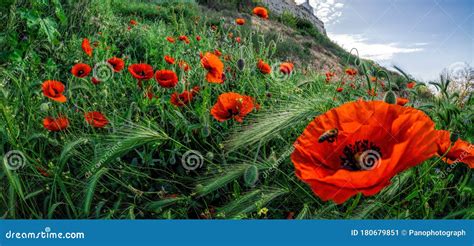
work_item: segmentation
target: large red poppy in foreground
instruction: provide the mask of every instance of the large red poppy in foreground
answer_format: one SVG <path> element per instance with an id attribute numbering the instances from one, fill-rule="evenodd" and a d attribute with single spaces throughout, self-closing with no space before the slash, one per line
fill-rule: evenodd
<path id="1" fill-rule="evenodd" d="M 450 132 L 442 130 L 437 131 L 438 139 L 437 137 L 438 153 L 439 156 L 444 156 L 443 159 L 445 161 L 449 164 L 463 163 L 467 164 L 470 168 L 474 168 L 474 145 L 460 139 L 457 139 L 453 144 L 450 138 Z"/>
<path id="2" fill-rule="evenodd" d="M 359 101 L 345 104 L 321 115 L 311 122 L 294 144 L 295 149 L 291 156 L 298 177 L 311 186 L 313 192 L 323 200 L 332 200 L 339 204 L 358 193 L 368 196 L 374 195 L 390 183 L 391 178 L 398 173 L 411 167 L 415 166 L 436 155 L 438 148 L 436 144 L 437 134 L 432 120 L 421 111 L 413 108 L 389 104 L 379 101 Z"/>

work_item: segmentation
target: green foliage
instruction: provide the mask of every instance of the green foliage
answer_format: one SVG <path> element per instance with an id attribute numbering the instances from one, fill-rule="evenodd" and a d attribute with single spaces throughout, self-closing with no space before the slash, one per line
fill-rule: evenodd
<path id="1" fill-rule="evenodd" d="M 314 195 L 309 187 L 296 178 L 290 158 L 295 140 L 311 120 L 330 109 L 348 101 L 377 99 L 366 94 L 367 88 L 374 88 L 381 95 L 386 91 L 369 80 L 369 76 L 377 76 L 381 68 L 346 52 L 316 30 L 309 22 L 286 15 L 282 16 L 282 22 L 313 38 L 301 46 L 276 33 L 263 33 L 253 29 L 250 20 L 243 26 L 235 26 L 232 19 L 223 18 L 222 9 L 232 13 L 237 9 L 248 13 L 255 3 L 251 1 L 198 1 L 215 10 L 204 9 L 193 2 L 135 1 L 124 0 L 104 1 L 41 1 L 2 2 L 1 8 L 8 9 L 6 32 L 2 37 L 2 66 L 0 70 L 0 147 L 4 154 L 13 149 L 22 151 L 28 161 L 26 166 L 13 172 L 3 163 L 0 170 L 0 208 L 2 218 L 80 218 L 125 219 L 159 218 L 170 219 L 199 218 L 285 218 L 289 214 L 295 214 L 297 219 L 370 218 L 474 218 L 472 172 L 461 164 L 448 172 L 444 163 L 436 158 L 396 176 L 390 185 L 377 195 L 370 197 L 358 196 L 341 205 L 322 201 Z M 403 77 L 388 73 L 379 80 L 391 80 L 395 95 L 408 97 L 413 106 L 423 109 L 435 120 L 437 127 L 460 132 L 461 138 L 473 141 L 474 130 L 473 97 L 462 103 L 447 88 L 449 81 L 432 83 L 440 90 L 440 97 L 429 94 L 420 82 L 413 90 L 405 88 L 410 76 L 401 72 Z M 152 64 L 155 69 L 169 69 L 180 71 L 178 65 L 166 64 L 163 55 L 172 55 L 177 61 L 184 60 L 192 66 L 188 74 L 178 73 L 181 83 L 174 89 L 159 88 L 154 80 L 143 81 L 143 88 L 151 87 L 156 97 L 149 100 L 126 69 L 97 85 L 92 84 L 89 77 L 81 79 L 72 76 L 69 71 L 74 63 L 83 62 L 93 66 L 113 56 L 125 58 L 126 66 L 140 62 Z M 278 73 L 279 62 L 297 58 L 304 62 L 313 45 L 325 46 L 346 65 L 353 64 L 363 76 L 352 79 L 356 89 L 345 88 L 344 93 L 335 92 L 345 77 L 327 83 L 324 77 L 316 72 L 303 73 L 303 68 L 297 66 L 292 74 L 285 77 Z M 220 94 L 229 90 L 252 96 L 260 106 L 240 123 L 234 121 L 218 122 L 208 113 Z M 211 52 L 219 48 L 226 67 L 224 84 L 212 84 L 205 81 L 205 71 L 201 68 L 199 52 Z M 61 104 L 43 97 L 40 84 L 47 79 L 61 80 L 65 85 L 68 102 Z M 190 104 L 178 109 L 170 103 L 170 94 L 187 90 L 195 86 L 202 88 Z M 47 132 L 42 125 L 43 117 L 65 115 L 70 119 L 70 128 L 60 132 Z M 90 111 L 102 111 L 112 123 L 104 129 L 91 128 L 84 120 L 83 113 Z M 189 149 L 202 153 L 203 167 L 192 171 L 183 167 L 182 158 Z M 85 37 L 97 43 L 91 58 L 84 54 L 80 46 Z M 273 74 L 263 75 L 255 67 L 260 58 L 272 65 Z M 187 35 L 191 40 L 190 46 L 177 40 L 175 44 L 169 44 L 165 37 Z M 241 45 L 228 36 L 229 32 L 242 38 Z M 132 19 L 138 21 L 136 27 L 129 24 Z M 239 69 L 239 58 L 246 65 Z M 210 25 L 217 25 L 217 30 L 211 31 Z M 447 173 L 442 178 L 436 170 Z M 201 41 L 194 41 L 199 34 Z"/>

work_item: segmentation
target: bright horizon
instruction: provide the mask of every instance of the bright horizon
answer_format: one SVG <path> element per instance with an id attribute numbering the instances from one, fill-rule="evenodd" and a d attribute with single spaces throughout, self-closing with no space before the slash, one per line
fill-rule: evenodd
<path id="1" fill-rule="evenodd" d="M 358 0 L 310 0 L 310 4 L 314 9 L 315 15 L 323 21 L 329 38 L 347 50 L 357 48 L 361 57 L 373 60 L 389 69 L 397 65 L 416 78 L 423 81 L 436 80 L 443 69 L 464 62 L 474 65 L 474 41 L 474 2 L 467 0 L 450 1 L 446 0 Z M 305 0 L 295 0 L 299 4 Z"/>

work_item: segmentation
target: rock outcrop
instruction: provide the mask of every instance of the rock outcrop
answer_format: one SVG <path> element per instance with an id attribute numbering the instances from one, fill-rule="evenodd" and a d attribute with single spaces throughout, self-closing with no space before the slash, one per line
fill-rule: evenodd
<path id="1" fill-rule="evenodd" d="M 286 11 L 300 18 L 305 19 L 311 22 L 322 34 L 326 35 L 326 31 L 324 27 L 324 23 L 316 16 L 314 14 L 313 9 L 310 5 L 308 0 L 307 0 L 302 4 L 298 5 L 292 0 L 262 0 L 263 3 L 268 7 L 270 11 L 274 11 L 280 14 L 284 13 Z"/>

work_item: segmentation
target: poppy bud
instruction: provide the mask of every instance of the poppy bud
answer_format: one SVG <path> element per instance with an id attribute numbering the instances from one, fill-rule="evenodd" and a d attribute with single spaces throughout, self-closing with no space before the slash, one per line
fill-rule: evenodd
<path id="1" fill-rule="evenodd" d="M 396 97 L 395 93 L 391 90 L 389 91 L 385 94 L 384 101 L 387 103 L 392 104 L 396 104 Z"/>
<path id="2" fill-rule="evenodd" d="M 244 69 L 245 63 L 243 59 L 242 58 L 237 61 L 237 65 L 240 71 L 241 70 L 242 71 Z"/>
<path id="3" fill-rule="evenodd" d="M 457 141 L 459 137 L 460 136 L 456 133 L 452 132 L 450 136 L 450 141 L 453 143 Z"/>
<path id="4" fill-rule="evenodd" d="M 212 160 L 214 157 L 214 153 L 212 152 L 207 152 L 206 154 L 206 158 L 210 160 Z"/>
<path id="5" fill-rule="evenodd" d="M 48 111 L 50 108 L 49 103 L 42 103 L 40 106 L 40 110 L 44 112 Z"/>

